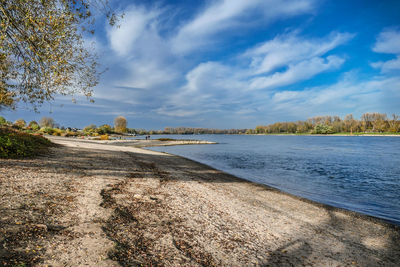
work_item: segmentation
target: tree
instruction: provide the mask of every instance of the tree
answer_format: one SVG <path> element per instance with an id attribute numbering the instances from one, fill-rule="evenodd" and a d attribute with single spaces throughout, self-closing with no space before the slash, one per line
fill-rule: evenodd
<path id="1" fill-rule="evenodd" d="M 313 132 L 315 134 L 329 134 L 333 133 L 333 127 L 328 125 L 323 124 L 319 124 L 315 126 Z"/>
<path id="2" fill-rule="evenodd" d="M 30 127 L 32 127 L 32 125 L 38 125 L 38 123 L 37 122 L 33 120 L 34 121 L 30 121 L 28 125 Z"/>
<path id="3" fill-rule="evenodd" d="M 392 120 L 389 120 L 389 131 L 392 132 L 399 132 L 400 130 L 400 125 L 399 116 L 395 114 L 392 114 Z"/>
<path id="4" fill-rule="evenodd" d="M 15 121 L 14 124 L 16 126 L 19 128 L 22 128 L 26 126 L 26 121 L 22 119 L 19 119 Z"/>
<path id="5" fill-rule="evenodd" d="M 115 132 L 121 133 L 125 133 L 127 130 L 127 122 L 126 118 L 122 116 L 119 116 L 115 118 L 114 123 Z"/>
<path id="6" fill-rule="evenodd" d="M 96 56 L 84 45 L 83 34 L 87 32 L 93 32 L 90 26 L 94 23 L 92 11 L 98 7 L 106 14 L 111 25 L 115 23 L 116 17 L 109 7 L 107 0 L 0 0 L 0 108 L 5 107 L 15 108 L 15 104 L 20 101 L 31 103 L 34 109 L 45 101 L 53 100 L 56 94 L 67 95 L 73 95 L 77 93 L 82 93 L 90 99 L 93 87 L 98 83 L 99 74 L 97 68 Z"/>
<path id="7" fill-rule="evenodd" d="M 30 129 L 36 131 L 40 129 L 40 128 L 39 124 L 35 121 L 31 121 L 28 126 Z"/>
<path id="8" fill-rule="evenodd" d="M 93 135 L 91 134 L 95 133 L 96 127 L 97 129 L 96 125 L 92 124 L 89 124 L 91 125 L 85 127 L 83 130 L 84 134 L 89 135 Z"/>
<path id="9" fill-rule="evenodd" d="M 112 129 L 110 125 L 105 124 L 100 126 L 95 130 L 100 134 L 107 134 L 112 133 Z"/>
<path id="10" fill-rule="evenodd" d="M 55 122 L 53 118 L 47 117 L 42 117 L 39 123 L 41 127 L 46 127 L 53 128 L 55 124 Z"/>
<path id="11" fill-rule="evenodd" d="M 365 132 L 369 130 L 372 130 L 372 121 L 374 120 L 374 116 L 373 113 L 364 113 L 363 115 L 362 113 L 361 120 L 362 130 Z"/>

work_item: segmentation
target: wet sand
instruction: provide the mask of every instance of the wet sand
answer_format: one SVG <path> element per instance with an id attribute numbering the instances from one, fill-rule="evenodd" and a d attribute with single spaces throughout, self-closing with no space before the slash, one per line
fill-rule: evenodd
<path id="1" fill-rule="evenodd" d="M 48 155 L 29 160 L 0 160 L 0 264 L 24 263 L 28 265 L 78 266 L 82 265 L 97 266 L 176 265 L 194 266 L 398 266 L 400 262 L 400 231 L 398 227 L 370 217 L 316 203 L 286 194 L 269 187 L 255 184 L 181 157 L 127 146 L 62 138 L 51 138 L 61 146 L 53 148 Z"/>

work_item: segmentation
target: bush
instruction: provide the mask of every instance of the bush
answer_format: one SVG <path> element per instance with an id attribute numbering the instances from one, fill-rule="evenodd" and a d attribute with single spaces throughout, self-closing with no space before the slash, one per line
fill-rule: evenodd
<path id="1" fill-rule="evenodd" d="M 3 125 L 7 123 L 6 119 L 4 117 L 0 116 L 0 125 Z"/>
<path id="2" fill-rule="evenodd" d="M 77 132 L 69 131 L 67 131 L 64 136 L 67 137 L 75 137 L 79 135 Z"/>
<path id="3" fill-rule="evenodd" d="M 14 124 L 16 126 L 19 128 L 21 128 L 21 129 L 25 127 L 26 125 L 26 124 L 25 120 L 21 119 L 19 119 L 15 121 Z"/>
<path id="4" fill-rule="evenodd" d="M 40 126 L 37 124 L 31 124 L 30 126 L 31 130 L 36 131 L 40 130 Z"/>
<path id="5" fill-rule="evenodd" d="M 112 133 L 112 129 L 110 125 L 105 124 L 100 126 L 96 129 L 97 133 L 101 134 L 105 135 L 103 134 L 107 134 Z"/>
<path id="6" fill-rule="evenodd" d="M 88 126 L 86 126 L 83 130 L 83 131 L 85 135 L 89 135 L 91 136 L 95 133 L 96 129 L 96 125 L 92 124 Z"/>
<path id="7" fill-rule="evenodd" d="M 316 134 L 330 134 L 334 133 L 333 128 L 334 127 L 322 124 L 319 124 L 315 126 L 313 132 L 311 133 Z"/>
<path id="8" fill-rule="evenodd" d="M 100 140 L 109 140 L 109 137 L 106 133 L 105 135 L 101 135 L 100 138 Z"/>
<path id="9" fill-rule="evenodd" d="M 53 131 L 52 135 L 55 136 L 61 136 L 62 132 L 62 130 L 55 128 L 51 130 L 53 130 Z"/>
<path id="10" fill-rule="evenodd" d="M 42 127 L 40 130 L 40 132 L 50 135 L 52 135 L 54 133 L 54 129 L 50 127 Z"/>
<path id="11" fill-rule="evenodd" d="M 34 156 L 46 151 L 48 147 L 53 144 L 47 139 L 39 135 L 34 135 L 14 130 L 10 128 L 0 128 L 0 158 L 21 158 Z"/>

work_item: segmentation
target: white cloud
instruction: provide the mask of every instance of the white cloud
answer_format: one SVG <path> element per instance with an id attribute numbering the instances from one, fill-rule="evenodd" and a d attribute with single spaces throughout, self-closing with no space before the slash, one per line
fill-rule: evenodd
<path id="1" fill-rule="evenodd" d="M 398 56 L 394 59 L 385 61 L 374 62 L 370 64 L 372 67 L 380 69 L 382 73 L 389 73 L 393 71 L 397 71 L 400 70 L 400 31 L 392 30 L 384 30 L 378 35 L 377 40 L 373 48 L 373 51 L 380 53 L 396 54 Z"/>
<path id="2" fill-rule="evenodd" d="M 287 17 L 310 12 L 314 10 L 315 0 L 262 0 L 220 0 L 213 2 L 208 6 L 191 21 L 181 27 L 176 35 L 172 40 L 173 49 L 179 53 L 187 53 L 197 48 L 212 44 L 216 41 L 216 34 L 235 28 L 238 29 L 259 22 L 269 23 L 269 22 Z"/>
<path id="3" fill-rule="evenodd" d="M 372 63 L 371 64 L 372 67 L 381 69 L 382 73 L 388 73 L 395 70 L 400 70 L 400 56 L 397 56 L 397 58 L 392 60 L 389 60 L 385 62 L 381 61 Z"/>
<path id="4" fill-rule="evenodd" d="M 119 27 L 107 27 L 107 35 L 111 50 L 111 56 L 108 56 L 108 65 L 116 77 L 109 77 L 112 82 L 111 86 L 140 88 L 154 90 L 159 87 L 166 88 L 170 87 L 175 80 L 179 78 L 181 59 L 172 54 L 167 40 L 160 34 L 161 28 L 166 27 L 163 24 L 166 16 L 165 9 L 155 8 L 145 8 L 140 6 L 130 5 L 124 12 L 124 17 Z M 121 94 L 120 99 L 124 100 L 125 96 Z"/>
<path id="5" fill-rule="evenodd" d="M 275 111 L 279 111 L 286 112 L 292 116 L 298 117 L 303 119 L 310 116 L 326 114 L 337 114 L 338 111 L 343 112 L 355 112 L 361 115 L 362 113 L 374 111 L 381 112 L 387 112 L 384 110 L 392 110 L 392 112 L 397 112 L 394 108 L 400 99 L 400 93 L 398 89 L 400 85 L 400 77 L 388 77 L 378 76 L 366 81 L 358 81 L 355 77 L 345 78 L 332 85 L 310 88 L 300 91 L 286 91 L 276 92 L 273 96 L 271 105 Z"/>
<path id="6" fill-rule="evenodd" d="M 182 116 L 190 116 L 213 112 L 218 112 L 227 106 L 232 106 L 243 101 L 243 88 L 246 84 L 242 81 L 243 77 L 240 70 L 231 67 L 217 62 L 206 62 L 200 64 L 187 73 L 186 77 L 186 83 L 177 90 L 177 93 L 172 95 L 157 112 L 161 114 L 176 114 L 177 117 L 180 111 Z"/>
<path id="7" fill-rule="evenodd" d="M 295 64 L 289 66 L 287 70 L 283 72 L 277 72 L 269 76 L 263 77 L 259 77 L 252 79 L 249 88 L 252 89 L 262 89 L 275 88 L 287 85 L 292 84 L 299 81 L 308 79 L 320 73 L 330 70 L 339 68 L 344 62 L 344 59 L 336 56 L 328 56 L 326 59 L 318 57 L 313 58 L 309 60 L 304 60 L 299 63 Z"/>
<path id="8" fill-rule="evenodd" d="M 332 33 L 326 37 L 317 39 L 308 39 L 299 37 L 297 33 L 291 33 L 280 36 L 248 50 L 236 58 L 240 63 L 231 65 L 225 62 L 208 62 L 200 63 L 186 74 L 186 83 L 177 89 L 178 93 L 173 95 L 158 111 L 167 114 L 176 114 L 184 110 L 189 111 L 182 113 L 188 116 L 206 113 L 211 111 L 218 112 L 225 109 L 229 104 L 231 112 L 242 114 L 254 113 L 257 107 L 247 107 L 247 103 L 259 102 L 263 99 L 268 99 L 271 94 L 280 87 L 290 85 L 300 81 L 309 79 L 320 73 L 337 69 L 344 63 L 344 59 L 336 55 L 323 56 L 328 52 L 352 38 L 353 34 L 343 33 Z M 259 74 L 260 65 L 256 66 L 254 62 L 256 58 L 273 58 L 275 53 L 279 54 L 274 63 L 270 65 L 267 73 Z M 278 68 L 286 68 L 282 71 L 277 71 Z M 279 59 L 279 55 L 284 56 Z"/>
<path id="9" fill-rule="evenodd" d="M 156 60 L 146 60 L 146 58 L 137 59 L 127 63 L 127 67 L 129 75 L 122 80 L 114 82 L 117 86 L 135 87 L 142 88 L 153 89 L 158 86 L 163 85 L 163 89 L 172 82 L 179 77 L 177 72 L 172 65 L 170 66 L 165 62 L 160 61 Z"/>
<path id="10" fill-rule="evenodd" d="M 377 40 L 373 48 L 373 52 L 383 53 L 396 54 L 400 54 L 400 31 L 398 30 L 391 29 L 387 29 L 383 31 L 378 35 Z"/>
<path id="11" fill-rule="evenodd" d="M 107 33 L 111 47 L 119 56 L 124 56 L 128 55 L 131 50 L 134 49 L 135 43 L 148 29 L 152 27 L 155 22 L 155 20 L 160 13 L 158 10 L 151 10 L 149 11 L 143 8 L 135 6 L 132 6 L 125 11 L 123 19 L 119 23 L 119 27 L 107 27 Z"/>
<path id="12" fill-rule="evenodd" d="M 332 33 L 328 36 L 323 38 L 307 39 L 299 37 L 297 32 L 292 32 L 288 34 L 279 35 L 273 39 L 248 50 L 244 55 L 251 58 L 251 65 L 254 69 L 255 74 L 267 73 L 277 68 L 284 66 L 288 64 L 323 55 L 336 47 L 345 43 L 355 35 L 348 33 Z"/>

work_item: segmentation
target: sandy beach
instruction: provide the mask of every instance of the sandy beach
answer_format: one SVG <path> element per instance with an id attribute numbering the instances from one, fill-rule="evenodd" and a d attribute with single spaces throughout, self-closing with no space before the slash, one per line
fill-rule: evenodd
<path id="1" fill-rule="evenodd" d="M 0 161 L 0 265 L 9 266 L 21 264 L 28 266 L 154 266 L 390 266 L 400 266 L 400 228 L 377 219 L 319 204 L 280 192 L 269 187 L 255 184 L 181 157 L 147 150 L 116 142 L 106 144 L 101 142 L 62 138 L 50 138 L 59 146 L 51 148 L 49 154 L 32 159 Z"/>

